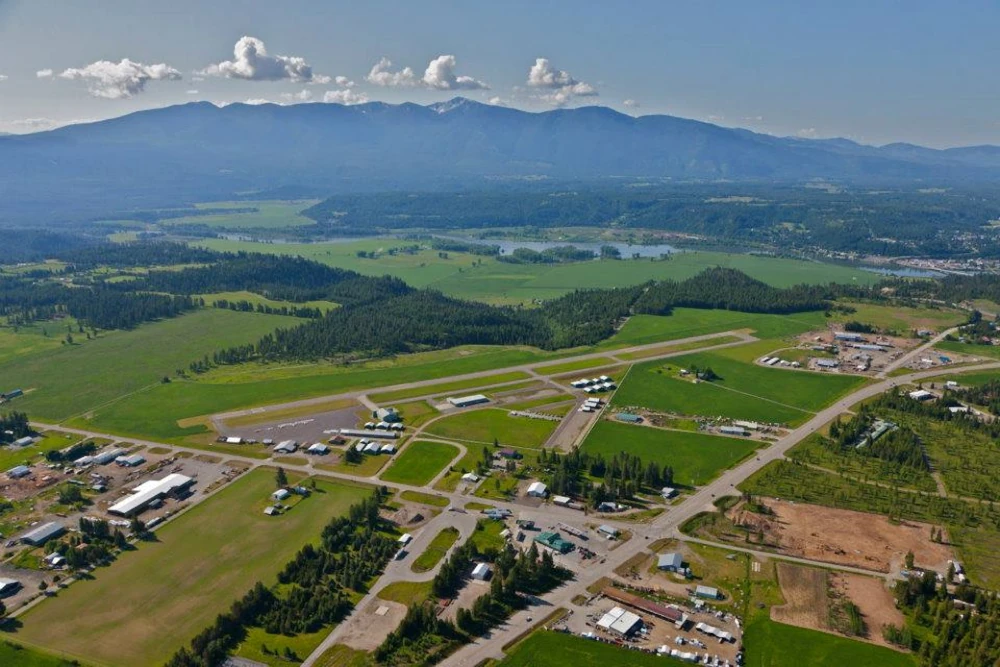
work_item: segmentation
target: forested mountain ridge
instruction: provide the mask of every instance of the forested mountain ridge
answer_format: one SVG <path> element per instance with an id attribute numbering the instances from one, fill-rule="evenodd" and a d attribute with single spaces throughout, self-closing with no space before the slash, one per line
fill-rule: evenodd
<path id="1" fill-rule="evenodd" d="M 336 104 L 256 105 L 234 104 L 219 108 L 207 101 L 144 111 L 105 121 L 71 126 L 37 134 L 0 137 L 0 188 L 6 195 L 2 221 L 9 224 L 58 219 L 87 219 L 110 210 L 227 199 L 244 192 L 293 190 L 314 195 L 407 189 L 440 191 L 516 182 L 521 179 L 586 180 L 619 178 L 764 180 L 803 182 L 813 178 L 844 179 L 868 183 L 890 181 L 988 181 L 1000 174 L 1000 160 L 992 146 L 944 151 L 897 147 L 876 148 L 845 141 L 813 141 L 777 137 L 664 115 L 632 117 L 601 106 L 532 113 L 459 99 L 436 105 L 370 103 L 348 107 Z"/>

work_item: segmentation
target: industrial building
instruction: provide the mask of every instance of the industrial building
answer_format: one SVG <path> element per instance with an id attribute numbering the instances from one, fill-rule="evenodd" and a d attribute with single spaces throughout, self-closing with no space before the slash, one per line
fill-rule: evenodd
<path id="1" fill-rule="evenodd" d="M 115 459 L 115 463 L 123 467 L 137 467 L 145 463 L 146 459 L 138 453 L 130 456 L 120 456 Z"/>
<path id="2" fill-rule="evenodd" d="M 834 339 L 839 341 L 856 342 L 861 342 L 865 340 L 862 335 L 858 333 L 848 332 L 835 332 Z"/>
<path id="3" fill-rule="evenodd" d="M 723 434 L 744 437 L 748 437 L 751 433 L 744 428 L 739 426 L 728 425 L 720 427 L 719 431 Z"/>
<path id="4" fill-rule="evenodd" d="M 572 543 L 563 539 L 558 532 L 541 532 L 534 538 L 534 542 L 543 546 L 551 549 L 561 554 L 566 554 L 573 550 L 574 546 Z"/>
<path id="5" fill-rule="evenodd" d="M 602 629 L 611 633 L 624 637 L 630 636 L 642 628 L 643 625 L 641 617 L 620 607 L 616 606 L 609 611 L 597 622 L 597 626 Z"/>
<path id="6" fill-rule="evenodd" d="M 109 448 L 101 451 L 93 455 L 92 460 L 93 464 L 98 465 L 105 465 L 111 463 L 124 454 L 124 450 L 117 448 Z"/>
<path id="7" fill-rule="evenodd" d="M 27 466 L 23 465 L 19 465 L 7 471 L 8 477 L 12 479 L 19 479 L 25 477 L 31 473 L 31 469 Z"/>
<path id="8" fill-rule="evenodd" d="M 293 440 L 286 440 L 279 443 L 274 449 L 274 453 L 288 453 L 286 454 L 294 453 L 298 448 L 298 443 Z"/>
<path id="9" fill-rule="evenodd" d="M 480 394 L 471 395 L 462 397 L 451 397 L 446 400 L 455 407 L 466 407 L 489 402 L 489 398 L 484 395 Z"/>
<path id="10" fill-rule="evenodd" d="M 380 408 L 374 411 L 373 412 L 372 417 L 378 421 L 391 424 L 401 422 L 402 418 L 395 407 L 390 407 L 388 408 Z"/>
<path id="11" fill-rule="evenodd" d="M 488 580 L 492 573 L 488 564 L 484 563 L 479 563 L 473 568 L 471 576 L 474 580 L 484 581 Z"/>
<path id="12" fill-rule="evenodd" d="M 673 552 L 671 553 L 661 554 L 658 559 L 658 564 L 657 566 L 659 570 L 677 572 L 683 568 L 683 558 L 679 553 Z"/>
<path id="13" fill-rule="evenodd" d="M 39 546 L 44 544 L 51 539 L 61 536 L 66 532 L 66 528 L 61 524 L 54 522 L 49 522 L 42 525 L 38 526 L 21 536 L 20 541 L 31 546 Z"/>
<path id="14" fill-rule="evenodd" d="M 351 429 L 343 428 L 339 430 L 340 435 L 350 438 L 367 438 L 390 439 L 398 439 L 399 435 L 398 431 L 388 430 L 377 430 Z"/>
<path id="15" fill-rule="evenodd" d="M 196 481 L 192 478 L 181 474 L 173 473 L 160 480 L 149 480 L 137 486 L 129 496 L 108 508 L 109 513 L 125 516 L 133 516 L 142 512 L 155 502 L 169 496 L 179 497 L 187 491 Z"/>
<path id="16" fill-rule="evenodd" d="M 535 481 L 528 486 L 526 493 L 529 496 L 544 498 L 548 495 L 547 486 L 543 482 Z"/>
<path id="17" fill-rule="evenodd" d="M 917 390 L 913 391 L 908 394 L 909 398 L 919 401 L 925 401 L 934 398 L 934 394 L 929 391 L 922 389 Z"/>
<path id="18" fill-rule="evenodd" d="M 327 445 L 320 443 L 314 443 L 307 448 L 306 451 L 309 454 L 323 456 L 321 455 L 325 455 L 329 452 L 329 448 Z"/>
<path id="19" fill-rule="evenodd" d="M 609 538 L 613 539 L 617 538 L 619 533 L 618 529 L 610 525 L 604 524 L 605 525 L 600 525 L 597 529 L 598 532 L 605 535 Z"/>
<path id="20" fill-rule="evenodd" d="M 602 589 L 602 594 L 609 599 L 617 601 L 672 623 L 677 629 L 681 629 L 688 623 L 688 617 L 680 608 L 674 605 L 663 605 L 609 586 Z"/>
<path id="21" fill-rule="evenodd" d="M 695 590 L 695 596 L 699 598 L 717 600 L 722 598 L 717 588 L 702 585 L 698 585 Z"/>
<path id="22" fill-rule="evenodd" d="M 817 367 L 821 368 L 830 369 L 835 369 L 839 367 L 839 362 L 835 360 L 829 359 L 819 359 L 815 362 Z"/>

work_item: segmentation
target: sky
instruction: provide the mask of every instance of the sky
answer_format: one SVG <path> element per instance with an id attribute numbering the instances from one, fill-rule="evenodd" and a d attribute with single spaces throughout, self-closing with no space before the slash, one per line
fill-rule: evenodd
<path id="1" fill-rule="evenodd" d="M 1000 39 L 1000 3 L 963 0 L 944 2 L 872 0 L 860 2 L 626 0 L 619 2 L 545 0 L 492 2 L 419 0 L 350 2 L 292 0 L 260 2 L 253 0 L 0 0 L 0 132 L 27 132 L 191 101 L 300 103 L 325 101 L 351 104 L 369 101 L 433 103 L 457 96 L 534 111 L 599 104 L 632 114 L 669 114 L 779 135 L 818 138 L 839 136 L 877 145 L 902 141 L 937 147 L 1000 143 Z"/>

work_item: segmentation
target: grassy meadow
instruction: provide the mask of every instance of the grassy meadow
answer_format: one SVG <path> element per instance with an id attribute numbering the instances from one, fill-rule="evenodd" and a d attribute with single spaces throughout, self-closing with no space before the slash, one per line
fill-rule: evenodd
<path id="1" fill-rule="evenodd" d="M 746 626 L 744 641 L 747 658 L 746 665 L 754 667 L 798 667 L 806 664 L 812 667 L 840 667 L 844 665 L 855 667 L 914 667 L 918 664 L 913 656 L 882 647 L 826 633 L 779 623 L 759 615 Z"/>
<path id="2" fill-rule="evenodd" d="M 511 417 L 506 409 L 486 408 L 457 413 L 443 417 L 435 421 L 426 428 L 427 432 L 441 437 L 475 443 L 491 443 L 496 439 L 503 445 L 538 449 L 545 443 L 558 426 L 559 422 L 521 417 Z"/>
<path id="3" fill-rule="evenodd" d="M 428 483 L 452 461 L 461 452 L 457 447 L 445 443 L 425 441 L 417 441 L 407 444 L 402 451 L 380 478 L 385 481 L 416 486 L 422 486 Z"/>
<path id="4" fill-rule="evenodd" d="M 93 579 L 78 582 L 19 617 L 23 624 L 10 637 L 34 646 L 44 646 L 77 659 L 110 666 L 141 667 L 163 664 L 169 656 L 203 629 L 259 580 L 271 584 L 278 572 L 305 543 L 317 541 L 324 525 L 368 494 L 367 488 L 317 479 L 317 492 L 280 517 L 268 517 L 262 513 L 274 488 L 273 472 L 263 469 L 253 471 L 156 531 L 156 541 L 141 543 L 134 552 L 123 554 L 112 566 L 96 572 Z"/>

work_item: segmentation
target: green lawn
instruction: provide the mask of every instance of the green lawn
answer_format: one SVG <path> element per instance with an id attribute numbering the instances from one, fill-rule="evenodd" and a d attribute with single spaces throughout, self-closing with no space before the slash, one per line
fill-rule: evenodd
<path id="1" fill-rule="evenodd" d="M 0 365 L 0 375 L 6 385 L 19 387 L 29 392 L 18 402 L 18 409 L 26 411 L 35 419 L 57 421 L 86 412 L 146 387 L 157 387 L 164 376 L 172 376 L 177 368 L 187 368 L 189 363 L 221 348 L 253 341 L 280 326 L 286 326 L 297 321 L 286 317 L 212 309 L 203 309 L 180 317 L 147 324 L 130 331 L 103 332 L 97 340 L 18 357 Z"/>
<path id="2" fill-rule="evenodd" d="M 615 453 L 624 452 L 639 456 L 644 463 L 654 461 L 661 465 L 673 466 L 675 483 L 686 485 L 701 485 L 711 480 L 721 472 L 748 456 L 761 444 L 748 439 L 740 439 L 630 425 L 609 421 L 599 421 L 593 428 L 582 446 L 583 451 L 594 454 L 602 454 L 609 460 Z"/>
<path id="3" fill-rule="evenodd" d="M 446 507 L 450 501 L 444 497 L 431 494 L 405 490 L 400 493 L 400 498 L 407 501 L 419 503 L 439 507 Z"/>
<path id="4" fill-rule="evenodd" d="M 455 527 L 447 527 L 440 531 L 434 538 L 422 554 L 414 560 L 411 566 L 411 570 L 417 573 L 421 573 L 426 572 L 434 568 L 444 557 L 449 549 L 453 546 L 460 536 L 460 532 Z"/>
<path id="5" fill-rule="evenodd" d="M 127 667 L 162 664 L 173 652 L 206 627 L 257 581 L 272 583 L 277 573 L 305 543 L 318 540 L 325 523 L 368 494 L 367 488 L 317 479 L 318 491 L 278 518 L 262 514 L 275 485 L 273 472 L 261 469 L 248 474 L 156 532 L 157 541 L 141 544 L 135 552 L 125 554 L 108 569 L 97 571 L 93 580 L 78 582 L 20 617 L 23 625 L 11 638 L 102 664 Z"/>
<path id="6" fill-rule="evenodd" d="M 410 605 L 415 601 L 426 599 L 430 597 L 432 590 L 432 581 L 421 582 L 399 581 L 390 584 L 386 586 L 378 592 L 378 598 L 386 600 L 396 602 L 406 605 Z"/>
<path id="7" fill-rule="evenodd" d="M 747 667 L 841 667 L 846 664 L 855 667 L 914 667 L 918 664 L 913 656 L 885 648 L 817 631 L 796 627 L 772 621 L 762 615 L 758 615 L 747 625 L 744 640 Z"/>
<path id="8" fill-rule="evenodd" d="M 559 422 L 521 417 L 510 417 L 507 409 L 487 408 L 461 412 L 438 419 L 427 427 L 427 432 L 446 438 L 479 443 L 491 443 L 496 439 L 503 445 L 533 448 L 540 448 L 557 428 Z"/>
<path id="9" fill-rule="evenodd" d="M 718 351 L 692 354 L 663 361 L 646 362 L 633 366 L 613 398 L 613 405 L 618 407 L 639 406 L 660 411 L 687 415 L 718 416 L 742 419 L 793 424 L 804 421 L 814 412 L 864 384 L 866 380 L 859 376 L 824 374 L 764 367 L 738 357 L 754 357 L 763 350 L 775 347 L 774 343 L 765 342 Z M 696 366 L 703 369 L 710 367 L 721 379 L 710 382 L 695 383 L 679 375 L 680 369 L 690 369 Z"/>
<path id="10" fill-rule="evenodd" d="M 279 656 L 284 656 L 286 648 L 291 650 L 300 660 L 304 660 L 326 637 L 330 631 L 330 627 L 325 627 L 313 633 L 291 635 L 271 634 L 258 627 L 250 627 L 246 636 L 233 655 L 270 665 L 290 665 L 289 661 Z M 262 649 L 265 645 L 270 650 L 271 654 L 265 654 Z"/>
<path id="11" fill-rule="evenodd" d="M 4 641 L 0 643 L 0 665 L 15 667 L 71 667 L 79 663 L 71 662 Z"/>
<path id="12" fill-rule="evenodd" d="M 264 305 L 272 308 L 293 307 L 303 307 L 316 308 L 322 310 L 336 309 L 340 304 L 325 300 L 306 301 L 300 303 L 271 299 L 249 291 L 232 291 L 201 294 L 193 297 L 205 299 L 206 305 L 216 301 L 240 302 L 245 300 L 255 305 Z"/>
<path id="13" fill-rule="evenodd" d="M 416 486 L 422 486 L 428 483 L 458 455 L 460 451 L 457 447 L 445 443 L 424 441 L 416 441 L 407 445 L 393 463 L 379 478 L 385 481 Z"/>
<path id="14" fill-rule="evenodd" d="M 686 664 L 679 660 L 633 651 L 607 644 L 574 636 L 570 634 L 539 630 L 511 649 L 506 659 L 499 663 L 498 667 L 611 667 L 617 665 L 626 665 L 638 667 L 654 667 L 658 665 L 675 665 Z"/>
<path id="15" fill-rule="evenodd" d="M 943 341 L 935 347 L 941 350 L 990 359 L 1000 359 L 1000 346 L 961 343 L 956 341 Z"/>
<path id="16" fill-rule="evenodd" d="M 914 330 L 925 329 L 940 331 L 964 322 L 968 319 L 968 313 L 957 309 L 922 307 L 904 307 L 896 305 L 888 305 L 853 302 L 843 302 L 854 309 L 854 313 L 834 315 L 835 319 L 841 321 L 852 320 L 874 325 L 882 329 L 893 330 L 904 336 Z"/>

